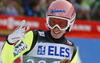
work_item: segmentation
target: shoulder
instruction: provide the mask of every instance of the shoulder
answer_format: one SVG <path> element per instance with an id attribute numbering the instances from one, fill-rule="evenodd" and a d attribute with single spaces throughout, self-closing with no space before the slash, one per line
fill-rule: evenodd
<path id="1" fill-rule="evenodd" d="M 25 34 L 25 38 L 28 39 L 32 39 L 32 40 L 38 36 L 38 29 L 33 29 L 35 30 L 29 31 Z"/>
<path id="2" fill-rule="evenodd" d="M 33 37 L 33 32 L 32 31 L 28 31 L 25 35 L 25 37 Z"/>
<path id="3" fill-rule="evenodd" d="M 41 30 L 37 29 L 34 29 L 33 31 L 34 35 L 45 37 L 45 35 L 46 31 Z"/>
<path id="4" fill-rule="evenodd" d="M 75 47 L 73 42 L 69 40 L 67 40 L 67 45 L 73 46 L 74 47 L 73 52 L 73 54 L 70 62 L 72 63 L 76 63 L 77 55 L 77 48 Z"/>

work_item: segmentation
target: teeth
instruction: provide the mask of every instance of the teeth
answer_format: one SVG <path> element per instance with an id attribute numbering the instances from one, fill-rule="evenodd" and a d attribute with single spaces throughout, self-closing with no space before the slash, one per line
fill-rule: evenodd
<path id="1" fill-rule="evenodd" d="M 57 34 L 60 32 L 55 32 Z"/>

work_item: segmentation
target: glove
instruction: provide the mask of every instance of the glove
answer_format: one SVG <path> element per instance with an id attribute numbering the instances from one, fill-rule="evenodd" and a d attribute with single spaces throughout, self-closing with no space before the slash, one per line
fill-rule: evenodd
<path id="1" fill-rule="evenodd" d="M 68 59 L 63 59 L 63 61 L 62 59 L 60 63 L 70 63 L 70 60 Z"/>
<path id="2" fill-rule="evenodd" d="M 26 31 L 29 30 L 29 26 L 22 28 L 26 22 L 27 21 L 23 20 L 22 21 L 19 26 L 15 29 L 13 33 L 10 34 L 7 39 L 10 44 L 13 44 L 19 40 L 22 40 L 24 38 L 25 34 Z"/>
<path id="3" fill-rule="evenodd" d="M 60 61 L 55 61 L 51 63 L 70 63 L 70 60 L 68 59 L 64 59 Z"/>

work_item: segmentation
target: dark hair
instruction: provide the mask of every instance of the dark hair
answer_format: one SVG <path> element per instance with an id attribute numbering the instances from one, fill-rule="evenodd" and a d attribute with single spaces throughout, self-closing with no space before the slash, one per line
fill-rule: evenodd
<path id="1" fill-rule="evenodd" d="M 31 9 L 36 6 L 40 3 L 40 0 L 29 0 L 29 8 Z"/>
<path id="2" fill-rule="evenodd" d="M 77 0 L 75 1 L 79 4 L 81 4 L 82 0 Z"/>

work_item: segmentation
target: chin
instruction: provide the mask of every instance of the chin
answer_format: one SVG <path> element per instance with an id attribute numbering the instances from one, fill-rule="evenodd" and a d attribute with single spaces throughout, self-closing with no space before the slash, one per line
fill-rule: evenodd
<path id="1" fill-rule="evenodd" d="M 57 39 L 59 39 L 59 37 L 54 38 Z"/>
<path id="2" fill-rule="evenodd" d="M 53 37 L 53 38 L 58 39 L 62 36 L 56 36 L 58 35 L 54 36 Z"/>
<path id="3" fill-rule="evenodd" d="M 52 30 L 51 34 L 53 38 L 58 39 L 62 37 L 63 33 L 59 32 L 61 33 L 56 33 L 53 31 Z"/>

